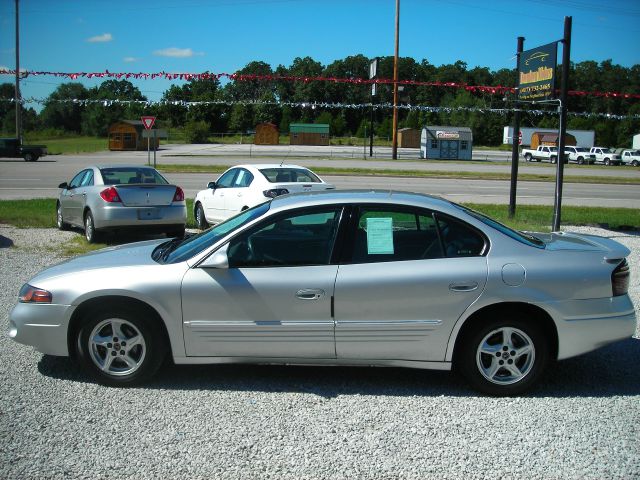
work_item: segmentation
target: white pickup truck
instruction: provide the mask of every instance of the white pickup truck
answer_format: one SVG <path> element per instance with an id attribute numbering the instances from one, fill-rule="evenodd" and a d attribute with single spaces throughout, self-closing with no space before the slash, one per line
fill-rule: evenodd
<path id="1" fill-rule="evenodd" d="M 554 146 L 538 146 L 536 150 L 528 149 L 523 149 L 522 154 L 524 158 L 527 162 L 535 161 L 539 162 L 542 160 L 549 161 L 554 164 L 557 162 L 558 152 L 558 148 Z M 568 160 L 568 153 L 565 152 L 565 164 Z"/>
<path id="2" fill-rule="evenodd" d="M 590 153 L 589 149 L 585 147 L 570 146 L 566 146 L 565 151 L 569 156 L 569 162 L 577 163 L 581 165 L 584 164 L 593 164 L 595 161 L 595 154 Z"/>
<path id="3" fill-rule="evenodd" d="M 610 149 L 605 147 L 592 147 L 589 152 L 596 155 L 595 163 L 600 163 L 608 166 L 611 165 L 621 165 L 622 161 L 621 156 Z"/>
<path id="4" fill-rule="evenodd" d="M 624 150 L 622 153 L 622 163 L 626 165 L 630 165 L 636 167 L 640 165 L 640 150 Z"/>

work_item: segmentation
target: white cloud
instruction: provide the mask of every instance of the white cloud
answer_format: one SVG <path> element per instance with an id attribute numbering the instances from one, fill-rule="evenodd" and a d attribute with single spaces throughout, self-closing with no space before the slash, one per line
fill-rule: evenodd
<path id="1" fill-rule="evenodd" d="M 138 61 L 139 59 L 135 57 L 128 56 L 123 58 L 123 61 L 127 63 L 132 63 Z"/>
<path id="2" fill-rule="evenodd" d="M 194 52 L 191 48 L 187 48 L 183 49 L 174 47 L 154 51 L 153 54 L 157 56 L 171 57 L 184 58 L 196 56 L 201 56 L 205 54 L 202 52 Z"/>
<path id="3" fill-rule="evenodd" d="M 112 34 L 108 33 L 104 33 L 104 34 L 91 37 L 86 40 L 87 42 L 94 43 L 100 43 L 109 42 L 113 40 Z"/>

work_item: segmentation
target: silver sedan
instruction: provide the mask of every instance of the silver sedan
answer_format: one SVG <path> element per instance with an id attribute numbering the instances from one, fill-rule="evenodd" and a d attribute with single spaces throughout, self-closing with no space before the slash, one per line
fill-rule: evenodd
<path id="1" fill-rule="evenodd" d="M 159 232 L 165 233 L 169 236 L 184 236 L 187 215 L 184 193 L 180 187 L 169 183 L 161 174 L 151 167 L 117 165 L 119 166 L 91 166 L 84 169 L 77 174 L 68 182 L 60 184 L 61 191 L 56 206 L 57 222 L 58 228 L 65 229 L 72 225 L 84 228 L 86 240 L 90 243 L 98 241 L 102 233 L 108 230 L 137 229 L 146 233 Z"/>
<path id="2" fill-rule="evenodd" d="M 531 234 L 514 231 L 476 212 L 435 197 L 399 192 L 336 191 L 282 196 L 252 208 L 195 236 L 167 241 L 157 240 L 109 248 L 48 268 L 24 285 L 10 317 L 10 337 L 49 355 L 74 355 L 96 380 L 109 385 L 132 385 L 152 377 L 167 355 L 177 364 L 231 363 L 235 362 L 393 366 L 460 371 L 477 390 L 495 395 L 516 395 L 532 387 L 552 361 L 573 357 L 631 336 L 636 327 L 636 313 L 627 292 L 629 280 L 628 249 L 611 239 L 569 233 Z"/>

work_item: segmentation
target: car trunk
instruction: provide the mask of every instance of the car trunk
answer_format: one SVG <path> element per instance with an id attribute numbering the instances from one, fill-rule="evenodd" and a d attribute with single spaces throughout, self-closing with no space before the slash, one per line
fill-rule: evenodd
<path id="1" fill-rule="evenodd" d="M 295 193 L 317 191 L 331 190 L 336 188 L 334 186 L 329 184 L 316 182 L 317 183 L 307 182 L 309 183 L 297 182 L 279 182 L 273 184 L 273 188 L 278 189 L 286 189 L 290 193 Z"/>
<path id="2" fill-rule="evenodd" d="M 134 184 L 132 185 L 117 185 L 116 188 L 123 205 L 135 207 L 140 206 L 165 206 L 171 204 L 176 192 L 176 185 Z"/>

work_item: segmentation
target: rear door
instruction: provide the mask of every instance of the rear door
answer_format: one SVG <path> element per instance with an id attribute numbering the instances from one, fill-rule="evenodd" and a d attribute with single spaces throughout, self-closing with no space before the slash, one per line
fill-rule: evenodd
<path id="1" fill-rule="evenodd" d="M 426 210 L 384 206 L 362 207 L 355 217 L 352 253 L 348 255 L 350 261 L 341 264 L 338 273 L 335 292 L 336 350 L 338 359 L 371 359 L 437 361 L 443 361 L 449 336 L 456 321 L 483 290 L 487 278 L 486 239 L 478 232 L 469 226 Z"/>
<path id="2" fill-rule="evenodd" d="M 224 191 L 225 197 L 225 215 L 228 217 L 232 216 L 240 212 L 245 207 L 253 207 L 250 188 L 254 178 L 252 173 L 243 168 L 239 168 L 232 185 Z"/>

